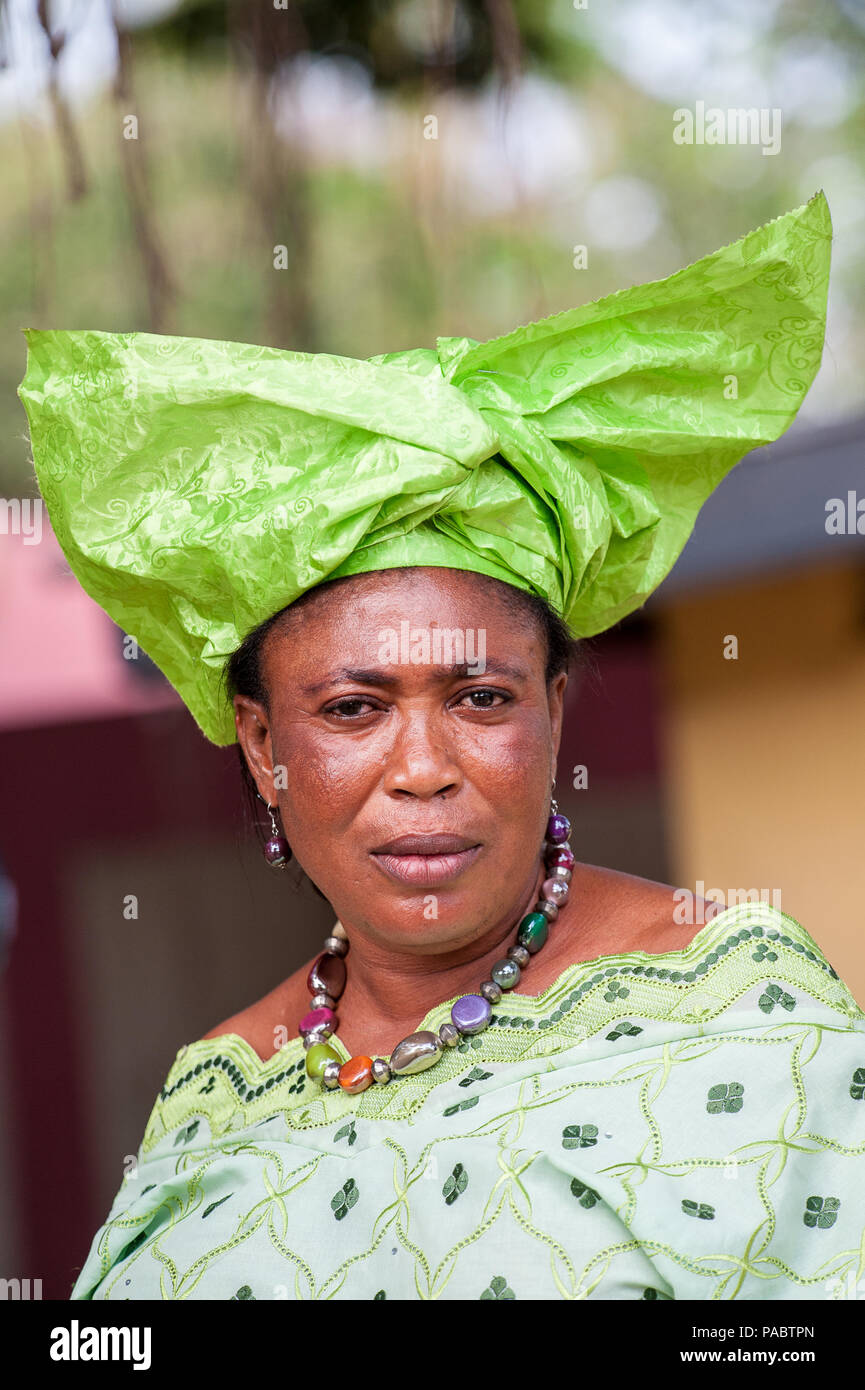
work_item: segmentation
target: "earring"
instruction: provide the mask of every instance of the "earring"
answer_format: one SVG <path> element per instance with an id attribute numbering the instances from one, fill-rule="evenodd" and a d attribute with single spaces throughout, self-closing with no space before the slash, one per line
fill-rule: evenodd
<path id="1" fill-rule="evenodd" d="M 269 803 L 265 803 L 271 819 L 272 835 L 264 847 L 264 856 L 268 864 L 273 868 L 284 869 L 292 856 L 290 847 L 287 840 L 278 827 L 274 814 L 274 810 Z"/>
<path id="2" fill-rule="evenodd" d="M 553 794 L 555 787 L 555 779 L 552 780 L 550 811 L 546 833 L 546 841 L 553 847 L 564 845 L 568 838 L 571 828 L 569 819 L 558 811 L 558 804 Z M 573 867 L 573 861 L 565 865 L 569 869 Z"/>

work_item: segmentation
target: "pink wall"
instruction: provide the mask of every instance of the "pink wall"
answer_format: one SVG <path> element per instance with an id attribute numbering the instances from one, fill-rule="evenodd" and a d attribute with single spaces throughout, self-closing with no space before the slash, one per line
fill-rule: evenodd
<path id="1" fill-rule="evenodd" d="M 123 660 L 121 631 L 83 590 L 71 573 L 43 511 L 42 535 L 37 544 L 32 537 L 0 533 L 0 729 L 155 710 L 181 704 L 178 696 L 161 678 L 146 684 L 137 674 L 131 661 Z"/>

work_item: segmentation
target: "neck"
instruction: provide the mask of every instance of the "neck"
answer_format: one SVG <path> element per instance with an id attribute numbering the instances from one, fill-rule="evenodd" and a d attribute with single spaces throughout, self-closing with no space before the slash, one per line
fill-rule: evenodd
<path id="1" fill-rule="evenodd" d="M 351 949 L 346 960 L 348 975 L 346 989 L 337 1006 L 340 1023 L 336 1033 L 367 1051 L 381 1038 L 392 1038 L 391 1048 L 405 1035 L 416 1030 L 422 1018 L 438 1004 L 458 994 L 474 993 L 496 963 L 516 941 L 516 928 L 521 918 L 532 910 L 548 872 L 539 861 L 516 904 L 476 936 L 455 946 L 445 944 L 434 953 L 425 945 L 413 951 L 371 940 L 343 918 Z"/>

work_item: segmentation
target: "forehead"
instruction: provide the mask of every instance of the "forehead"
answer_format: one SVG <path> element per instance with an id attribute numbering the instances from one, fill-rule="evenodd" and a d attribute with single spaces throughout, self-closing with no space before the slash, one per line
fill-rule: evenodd
<path id="1" fill-rule="evenodd" d="M 263 652 L 266 670 L 278 671 L 283 677 L 293 670 L 305 676 L 318 667 L 341 665 L 364 666 L 387 664 L 386 653 L 402 652 L 402 661 L 423 630 L 432 635 L 439 628 L 462 640 L 468 653 L 483 644 L 488 655 L 520 655 L 526 663 L 545 662 L 544 635 L 531 614 L 521 607 L 517 591 L 512 599 L 506 586 L 479 574 L 442 568 L 425 567 L 406 570 L 389 570 L 357 575 L 312 592 L 303 602 L 289 609 L 268 635 Z"/>

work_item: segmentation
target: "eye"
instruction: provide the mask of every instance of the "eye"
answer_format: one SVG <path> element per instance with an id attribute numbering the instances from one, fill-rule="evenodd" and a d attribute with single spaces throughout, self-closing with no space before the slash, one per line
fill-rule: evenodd
<path id="1" fill-rule="evenodd" d="M 484 710 L 498 708 L 503 703 L 510 702 L 511 696 L 491 688 L 482 688 L 462 692 L 457 703 L 467 699 L 476 703 L 469 704 L 469 709 Z"/>
<path id="2" fill-rule="evenodd" d="M 362 717 L 376 708 L 370 701 L 360 697 L 347 697 L 326 708 L 323 712 L 328 715 L 333 715 L 338 718 L 351 719 Z"/>

